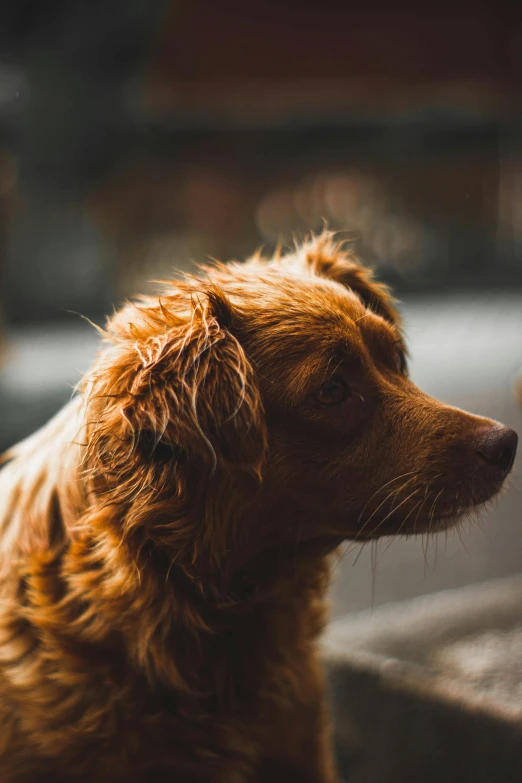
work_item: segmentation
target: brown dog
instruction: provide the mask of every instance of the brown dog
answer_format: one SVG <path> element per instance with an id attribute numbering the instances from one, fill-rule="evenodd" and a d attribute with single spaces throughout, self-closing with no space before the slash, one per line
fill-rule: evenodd
<path id="1" fill-rule="evenodd" d="M 44 429 L 14 449 L 1 473 L 0 781 L 213 781 L 220 783 L 267 781 L 334 783 L 337 779 L 329 747 L 328 726 L 315 642 L 324 622 L 323 596 L 328 580 L 328 554 L 344 540 L 441 529 L 496 495 L 515 460 L 516 433 L 492 421 L 446 406 L 424 395 L 408 378 L 399 320 L 387 290 L 326 234 L 288 256 L 212 268 L 205 279 L 170 283 L 162 295 L 126 307 L 109 322 L 105 347 L 76 399 Z"/>

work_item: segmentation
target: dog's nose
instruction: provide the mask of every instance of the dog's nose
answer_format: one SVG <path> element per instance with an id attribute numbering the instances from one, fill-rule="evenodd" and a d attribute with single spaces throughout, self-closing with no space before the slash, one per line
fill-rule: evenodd
<path id="1" fill-rule="evenodd" d="M 513 465 L 517 449 L 518 437 L 517 433 L 505 426 L 501 425 L 481 432 L 476 444 L 476 452 L 489 464 L 498 467 L 506 477 Z"/>

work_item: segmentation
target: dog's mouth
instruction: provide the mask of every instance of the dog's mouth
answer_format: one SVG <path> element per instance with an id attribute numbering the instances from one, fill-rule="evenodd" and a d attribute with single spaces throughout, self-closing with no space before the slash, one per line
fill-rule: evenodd
<path id="1" fill-rule="evenodd" d="M 498 497 L 506 486 L 506 480 L 513 467 L 517 448 L 517 435 L 507 427 L 494 423 L 473 433 L 464 441 L 453 445 L 448 451 L 445 460 L 434 459 L 426 471 L 421 471 L 412 478 L 406 473 L 388 481 L 372 498 L 372 508 L 364 507 L 364 519 L 359 519 L 351 539 L 370 540 L 385 536 L 409 535 L 438 532 L 450 528 L 464 518 L 480 514 L 489 503 Z M 396 492 L 396 485 L 403 476 L 405 481 Z M 389 492 L 388 497 L 381 499 L 385 492 Z M 440 472 L 436 472 L 436 465 L 441 467 Z"/>
<path id="2" fill-rule="evenodd" d="M 330 517 L 328 508 L 318 510 L 319 524 L 316 516 L 302 511 L 302 526 L 299 521 L 290 527 L 283 543 L 292 557 L 301 554 L 321 555 L 330 553 L 345 541 L 371 541 L 382 537 L 433 534 L 450 529 L 466 518 L 475 519 L 502 493 L 513 464 L 514 449 L 505 458 L 502 452 L 502 465 L 490 464 L 487 460 L 475 457 L 438 463 L 429 470 L 400 474 L 386 480 L 365 505 L 358 499 L 352 499 L 345 505 L 334 507 Z"/>
<path id="3" fill-rule="evenodd" d="M 443 507 L 436 508 L 436 496 L 431 502 L 426 504 L 427 508 L 417 512 L 407 511 L 401 514 L 402 510 L 390 512 L 371 526 L 362 524 L 360 530 L 350 538 L 358 540 L 373 540 L 386 536 L 409 536 L 418 534 L 435 533 L 450 529 L 464 519 L 479 515 L 493 501 L 502 493 L 503 485 L 488 493 L 480 492 L 481 496 L 469 501 L 449 503 Z"/>
<path id="4" fill-rule="evenodd" d="M 469 515 L 476 510 L 477 506 L 470 506 L 465 508 L 456 508 L 452 510 L 446 510 L 431 514 L 422 514 L 410 521 L 401 516 L 392 514 L 384 521 L 376 523 L 372 528 L 362 529 L 347 538 L 352 540 L 369 541 L 388 536 L 408 536 L 427 533 L 436 533 L 450 528 L 463 518 Z"/>

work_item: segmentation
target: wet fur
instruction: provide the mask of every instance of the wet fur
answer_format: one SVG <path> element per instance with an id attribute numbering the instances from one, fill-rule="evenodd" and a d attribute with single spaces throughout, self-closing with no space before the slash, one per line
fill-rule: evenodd
<path id="1" fill-rule="evenodd" d="M 420 530 L 435 524 L 436 478 L 468 458 L 447 450 L 447 445 L 487 422 L 430 400 L 413 386 L 394 359 L 395 344 L 403 351 L 399 319 L 388 291 L 327 233 L 285 257 L 211 268 L 203 277 L 168 283 L 161 295 L 131 303 L 113 317 L 104 333 L 105 346 L 72 402 L 42 430 L 13 449 L 0 473 L 0 779 L 5 783 L 20 781 L 172 781 L 336 783 L 321 674 L 315 643 L 325 621 L 324 595 L 329 576 L 328 556 L 342 540 L 399 531 L 408 513 Z M 341 438 L 338 423 L 306 402 L 310 389 L 325 377 L 338 355 L 330 346 L 333 339 L 357 353 L 355 373 L 364 372 L 364 405 Z M 402 507 L 398 520 L 382 498 L 392 495 Z M 400 496 L 405 474 L 416 479 Z M 479 502 L 470 487 L 467 505 Z M 463 500 L 452 507 L 457 515 L 466 504 Z"/>

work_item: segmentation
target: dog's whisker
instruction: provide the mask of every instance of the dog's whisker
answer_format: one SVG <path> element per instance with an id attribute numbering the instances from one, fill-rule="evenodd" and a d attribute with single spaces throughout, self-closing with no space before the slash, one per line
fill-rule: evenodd
<path id="1" fill-rule="evenodd" d="M 352 564 L 352 567 L 355 567 L 364 549 L 364 546 L 365 542 L 360 543 L 360 547 L 359 551 L 354 560 Z"/>
<path id="2" fill-rule="evenodd" d="M 455 531 L 458 537 L 466 555 L 469 559 L 469 552 L 466 547 L 460 531 L 460 526 L 458 523 L 455 527 Z M 474 521 L 477 522 L 477 520 Z"/>
<path id="3" fill-rule="evenodd" d="M 422 502 L 422 499 L 416 503 L 408 513 L 395 534 L 391 537 L 389 542 L 384 550 L 381 555 L 381 559 L 385 555 L 388 550 L 393 542 L 401 533 L 410 517 L 415 511 Z"/>
<path id="4" fill-rule="evenodd" d="M 393 478 L 389 481 L 377 489 L 373 494 L 368 500 L 360 513 L 356 523 L 357 529 L 364 513 L 364 512 L 372 500 L 384 489 L 391 484 L 409 475 L 412 475 L 416 471 L 409 471 L 398 476 Z"/>
<path id="5" fill-rule="evenodd" d="M 422 488 L 416 488 L 415 490 L 402 500 L 400 504 L 394 508 L 375 526 L 371 532 L 371 536 L 374 536 L 378 529 L 380 529 L 384 523 L 388 520 L 390 516 L 394 513 L 400 508 L 412 497 Z"/>
<path id="6" fill-rule="evenodd" d="M 426 556 L 425 563 L 427 568 L 429 569 L 428 556 L 427 558 L 430 539 L 435 512 L 438 500 L 444 492 L 444 488 L 442 488 L 434 499 L 431 510 L 428 516 L 428 522 L 426 538 Z"/>
<path id="7" fill-rule="evenodd" d="M 371 543 L 371 605 L 372 611 L 375 605 L 376 583 L 376 575 L 377 555 L 378 539 L 374 539 Z"/>
<path id="8" fill-rule="evenodd" d="M 373 518 L 387 501 L 391 498 L 395 498 L 399 494 L 413 481 L 419 476 L 415 473 L 408 481 L 403 484 L 400 488 L 392 490 L 377 507 L 363 525 L 358 531 L 358 535 L 361 535 L 367 527 Z M 359 519 L 360 522 L 360 516 Z"/>

